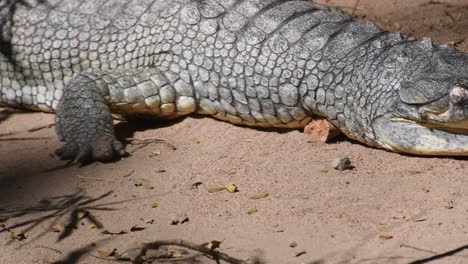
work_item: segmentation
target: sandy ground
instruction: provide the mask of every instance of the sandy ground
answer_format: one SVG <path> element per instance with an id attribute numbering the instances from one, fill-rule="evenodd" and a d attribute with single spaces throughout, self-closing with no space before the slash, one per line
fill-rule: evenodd
<path id="1" fill-rule="evenodd" d="M 467 159 L 410 157 L 367 147 L 345 139 L 329 144 L 316 143 L 300 131 L 264 131 L 235 126 L 208 118 L 190 117 L 170 123 L 156 124 L 117 124 L 117 131 L 121 137 L 140 139 L 162 139 L 167 143 L 154 141 L 147 145 L 130 144 L 126 147 L 134 153 L 129 157 L 109 164 L 96 163 L 81 168 L 65 166 L 51 154 L 60 145 L 51 127 L 32 132 L 28 130 L 54 123 L 52 114 L 12 112 L 3 109 L 0 115 L 0 231 L 0 263 L 50 263 L 58 260 L 64 263 L 114 263 L 99 255 L 115 249 L 119 252 L 146 242 L 167 239 L 184 239 L 198 244 L 214 240 L 222 241 L 221 250 L 234 257 L 265 263 L 410 263 L 428 263 L 431 257 L 437 260 L 430 263 L 468 263 L 468 224 L 468 189 L 467 178 L 468 164 Z M 441 1 L 451 4 L 424 0 L 414 1 L 395 0 L 391 1 L 361 0 L 357 10 L 359 17 L 370 19 L 389 29 L 402 31 L 419 37 L 430 36 L 439 42 L 456 43 L 461 49 L 468 50 L 468 0 Z M 349 156 L 355 169 L 340 172 L 332 169 L 330 163 L 338 155 Z M 238 193 L 224 191 L 210 193 L 207 189 L 226 186 L 229 182 L 238 185 Z M 202 255 L 179 263 L 215 263 Z M 353 6 L 353 0 L 323 1 L 346 8 Z M 70 222 L 83 216 L 82 211 L 88 215 L 80 219 L 76 229 L 64 228 Z M 185 214 L 189 221 L 172 226 L 171 221 L 179 219 Z M 103 228 L 92 228 L 93 216 L 102 224 Z M 256 200 L 249 197 L 268 192 L 268 197 Z M 256 207 L 257 213 L 246 214 L 251 207 Z M 22 240 L 20 233 L 25 233 L 27 238 Z"/>

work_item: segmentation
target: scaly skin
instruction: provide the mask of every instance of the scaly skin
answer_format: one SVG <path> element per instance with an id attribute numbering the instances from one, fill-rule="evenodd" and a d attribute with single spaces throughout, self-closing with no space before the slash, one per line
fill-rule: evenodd
<path id="1" fill-rule="evenodd" d="M 304 1 L 266 0 L 138 0 L 51 0 L 31 1 L 11 3 L 15 10 L 3 14 L 3 36 L 11 51 L 0 54 L 0 104 L 57 113 L 57 133 L 66 145 L 56 153 L 65 159 L 86 160 L 107 160 L 124 153 L 122 145 L 114 137 L 111 112 L 129 116 L 149 116 L 164 119 L 195 113 L 207 114 L 232 123 L 250 126 L 302 128 L 315 116 L 325 117 L 347 135 L 369 145 L 417 154 L 468 155 L 468 140 L 461 138 L 463 151 L 454 152 L 453 146 L 443 146 L 435 151 L 422 150 L 410 139 L 398 136 L 399 126 L 392 135 L 386 132 L 387 121 L 402 118 L 416 123 L 427 122 L 426 112 L 418 113 L 422 105 L 428 105 L 441 98 L 453 98 L 453 87 L 467 88 L 463 84 L 468 74 L 468 56 L 448 46 L 439 46 L 426 39 L 420 41 L 382 30 L 372 23 L 355 21 L 347 14 L 337 9 Z M 468 95 L 462 94 L 457 103 L 446 101 L 444 107 L 428 107 L 430 113 L 456 105 L 462 107 Z M 457 131 L 466 127 L 457 124 L 467 118 L 462 110 L 454 126 Z M 452 116 L 436 124 L 440 128 L 453 121 Z M 440 75 L 426 87 L 419 83 Z"/>

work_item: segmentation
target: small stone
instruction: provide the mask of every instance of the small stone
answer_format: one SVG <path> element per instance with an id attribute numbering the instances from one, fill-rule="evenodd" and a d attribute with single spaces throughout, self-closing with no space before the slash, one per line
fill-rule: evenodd
<path id="1" fill-rule="evenodd" d="M 351 168 L 351 162 L 349 158 L 347 157 L 342 156 L 338 156 L 338 157 L 334 159 L 332 163 L 332 167 L 337 170 L 342 171 L 346 170 Z"/>
<path id="2" fill-rule="evenodd" d="M 319 118 L 317 119 L 313 119 L 304 129 L 304 133 L 305 133 L 311 136 L 316 140 L 325 143 L 332 139 L 336 137 L 340 134 L 340 131 L 332 124 L 327 120 L 325 119 Z"/>

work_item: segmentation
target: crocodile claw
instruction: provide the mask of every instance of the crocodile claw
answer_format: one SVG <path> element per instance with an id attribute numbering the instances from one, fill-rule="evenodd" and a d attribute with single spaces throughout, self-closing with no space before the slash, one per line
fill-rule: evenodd
<path id="1" fill-rule="evenodd" d="M 111 161 L 115 159 L 126 155 L 127 153 L 124 148 L 121 142 L 115 139 L 111 140 L 102 139 L 98 139 L 91 143 L 86 143 L 68 142 L 62 147 L 56 150 L 55 154 L 61 159 L 66 160 L 72 160 L 72 163 L 77 164 L 81 166 L 85 163 L 92 161 L 99 161 L 104 162 Z"/>

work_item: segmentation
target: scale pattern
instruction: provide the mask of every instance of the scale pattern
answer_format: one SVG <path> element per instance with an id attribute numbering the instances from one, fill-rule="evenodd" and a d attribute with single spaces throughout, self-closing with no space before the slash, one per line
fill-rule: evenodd
<path id="1" fill-rule="evenodd" d="M 4 25 L 4 37 L 11 41 L 12 53 L 0 55 L 0 104 L 52 112 L 57 112 L 57 130 L 60 137 L 67 142 L 74 142 L 70 148 L 76 150 L 78 145 L 107 139 L 114 143 L 110 111 L 128 116 L 151 116 L 157 118 L 172 118 L 193 113 L 207 114 L 232 123 L 252 126 L 302 128 L 316 115 L 325 117 L 349 136 L 372 145 L 374 136 L 368 124 L 376 117 L 383 114 L 394 101 L 402 80 L 423 70 L 434 52 L 434 46 L 428 38 L 420 41 L 382 30 L 372 23 L 355 21 L 347 14 L 337 9 L 300 0 L 49 0 L 46 4 L 29 0 L 29 7 L 18 3 L 14 12 Z"/>

